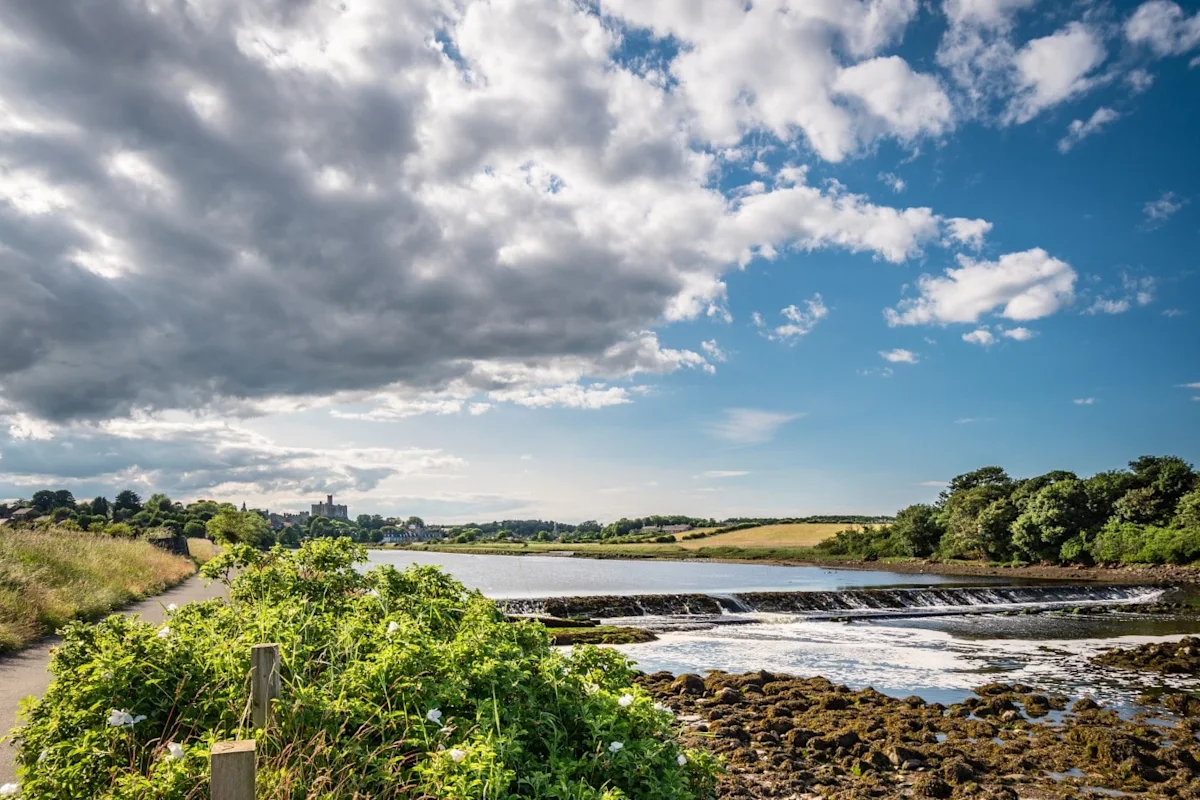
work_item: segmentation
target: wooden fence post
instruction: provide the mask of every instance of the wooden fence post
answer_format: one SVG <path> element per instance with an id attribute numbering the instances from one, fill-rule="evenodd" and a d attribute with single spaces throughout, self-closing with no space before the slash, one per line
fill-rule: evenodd
<path id="1" fill-rule="evenodd" d="M 211 800 L 255 800 L 256 757 L 255 752 L 256 740 L 240 740 L 214 743 L 210 755 L 211 780 L 210 780 Z"/>
<path id="2" fill-rule="evenodd" d="M 279 644 L 259 644 L 252 647 L 252 657 L 251 715 L 254 728 L 265 729 L 274 722 L 275 715 L 274 702 L 280 695 Z"/>

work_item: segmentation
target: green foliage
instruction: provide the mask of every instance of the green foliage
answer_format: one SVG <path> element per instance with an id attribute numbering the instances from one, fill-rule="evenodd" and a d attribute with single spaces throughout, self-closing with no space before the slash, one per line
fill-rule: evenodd
<path id="1" fill-rule="evenodd" d="M 89 508 L 91 515 L 107 517 L 110 511 L 110 503 L 104 496 L 98 496 L 91 501 Z"/>
<path id="2" fill-rule="evenodd" d="M 254 546 L 263 546 L 271 543 L 272 535 L 269 527 L 264 519 L 255 512 L 249 511 L 243 512 L 230 509 L 221 509 L 205 526 L 208 537 L 219 543 L 244 544 Z"/>
<path id="3" fill-rule="evenodd" d="M 132 490 L 127 489 L 118 493 L 114 501 L 113 506 L 114 512 L 121 511 L 125 511 L 131 513 L 138 513 L 142 508 L 140 496 Z"/>
<path id="4" fill-rule="evenodd" d="M 1177 505 L 1174 524 L 1179 527 L 1200 527 L 1200 489 L 1196 489 L 1183 496 Z"/>
<path id="5" fill-rule="evenodd" d="M 1113 520 L 1099 532 L 1089 548 L 1094 560 L 1101 563 L 1121 563 L 1184 564 L 1195 562 L 1200 556 L 1200 526 L 1178 527 L 1147 526 Z"/>
<path id="6" fill-rule="evenodd" d="M 137 535 L 135 529 L 130 525 L 126 523 L 113 523 L 108 525 L 104 528 L 104 532 L 110 536 L 120 538 L 133 538 Z"/>
<path id="7" fill-rule="evenodd" d="M 893 537 L 889 526 L 880 525 L 875 527 L 864 526 L 858 529 L 849 529 L 837 532 L 834 536 L 817 544 L 815 549 L 832 555 L 850 556 L 867 560 L 906 555 L 903 544 Z"/>
<path id="8" fill-rule="evenodd" d="M 1030 561 L 1058 559 L 1064 542 L 1082 533 L 1089 525 L 1088 500 L 1083 482 L 1072 478 L 1050 483 L 1038 491 L 1027 503 L 1024 510 L 1012 525 L 1012 546 L 1019 555 Z"/>
<path id="9" fill-rule="evenodd" d="M 297 551 L 261 551 L 237 544 L 203 568 L 208 576 L 235 574 L 229 600 L 183 606 L 160 629 L 119 615 L 94 626 L 70 626 L 51 664 L 55 679 L 43 699 L 30 704 L 27 725 L 17 733 L 23 797 L 28 800 L 207 797 L 208 751 L 216 740 L 254 736 L 258 741 L 259 796 L 277 798 L 555 798 L 559 800 L 684 800 L 712 796 L 715 767 L 710 755 L 681 749 L 673 737 L 674 720 L 633 683 L 631 665 L 617 652 L 581 646 L 568 655 L 550 648 L 545 629 L 534 622 L 509 623 L 493 604 L 432 567 L 376 568 L 364 574 L 355 568 L 366 553 L 345 539 L 309 542 Z M 275 729 L 251 732 L 246 723 L 250 647 L 264 640 L 281 644 L 283 689 Z"/>
<path id="10" fill-rule="evenodd" d="M 207 531 L 206 525 L 198 520 L 191 520 L 186 523 L 183 530 L 183 535 L 188 538 L 205 538 Z"/>
<path id="11" fill-rule="evenodd" d="M 891 527 L 891 533 L 903 553 L 910 556 L 923 557 L 931 555 L 939 543 L 944 531 L 937 516 L 937 510 L 931 505 L 916 504 L 908 507 L 897 513 L 895 521 Z"/>
<path id="12" fill-rule="evenodd" d="M 1200 552 L 1193 552 L 1192 529 L 1200 529 L 1200 499 L 1197 495 L 1197 476 L 1191 465 L 1177 457 L 1144 456 L 1130 462 L 1128 471 L 1106 471 L 1082 480 L 1073 472 L 1059 470 L 1026 479 L 1013 480 L 1000 467 L 986 467 L 956 477 L 938 499 L 938 521 L 946 530 L 935 552 L 940 558 L 982 558 L 1002 562 L 1017 558 L 1025 561 L 1186 563 L 1200 556 Z M 902 525 L 898 537 L 903 542 L 905 530 Z"/>

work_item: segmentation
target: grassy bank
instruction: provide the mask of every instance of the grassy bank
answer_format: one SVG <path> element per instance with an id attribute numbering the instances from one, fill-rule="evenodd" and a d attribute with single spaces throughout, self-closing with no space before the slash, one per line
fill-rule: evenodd
<path id="1" fill-rule="evenodd" d="M 56 530 L 36 531 L 10 531 L 0 534 L 0 653 L 17 649 L 54 630 L 70 620 L 91 618 L 124 604 L 159 592 L 180 582 L 194 572 L 194 564 L 187 559 L 172 555 L 144 541 L 119 539 L 98 535 Z"/>
<path id="2" fill-rule="evenodd" d="M 503 800 L 516 797 L 570 800 L 698 800 L 712 795 L 715 762 L 707 753 L 678 746 L 673 717 L 636 686 L 630 665 L 615 651 L 584 647 L 566 653 L 553 649 L 541 623 L 508 620 L 492 602 L 432 567 L 356 569 L 366 551 L 345 539 L 308 542 L 298 550 L 264 552 L 237 545 L 204 567 L 206 576 L 234 573 L 228 599 L 187 604 L 172 612 L 162 628 L 117 615 L 95 625 L 70 625 L 50 667 L 56 677 L 43 698 L 30 706 L 25 726 L 16 733 L 21 799 L 56 800 L 67 797 L 196 799 L 209 796 L 209 751 L 215 740 L 255 738 L 259 797 L 292 800 L 324 798 L 442 798 L 446 800 Z M 247 730 L 250 652 L 257 642 L 279 642 L 282 690 L 276 708 L 278 722 L 266 731 Z"/>

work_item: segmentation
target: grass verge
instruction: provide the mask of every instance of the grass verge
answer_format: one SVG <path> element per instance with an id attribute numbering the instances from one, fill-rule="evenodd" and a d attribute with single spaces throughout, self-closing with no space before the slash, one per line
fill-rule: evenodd
<path id="1" fill-rule="evenodd" d="M 92 618 L 129 602 L 158 593 L 190 576 L 196 569 L 191 561 L 168 553 L 144 541 L 112 538 L 106 536 L 50 529 L 43 531 L 6 531 L 0 535 L 0 653 L 22 648 L 71 620 Z"/>
<path id="2" fill-rule="evenodd" d="M 198 565 L 203 565 L 217 556 L 221 551 L 219 546 L 209 539 L 199 538 L 187 538 L 187 543 L 189 555 Z"/>

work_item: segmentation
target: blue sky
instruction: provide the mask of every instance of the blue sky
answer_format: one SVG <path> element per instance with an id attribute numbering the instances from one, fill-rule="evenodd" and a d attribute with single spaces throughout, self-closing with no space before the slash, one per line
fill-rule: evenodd
<path id="1" fill-rule="evenodd" d="M 302 3 L 286 16 L 267 0 L 153 11 L 149 3 L 127 0 L 113 14 L 7 7 L 0 17 L 0 247 L 0 341 L 0 499 L 64 485 L 83 497 L 127 487 L 294 509 L 333 491 L 357 513 L 414 514 L 446 520 L 528 515 L 574 520 L 654 513 L 710 515 L 880 513 L 932 497 L 955 474 L 994 462 L 1021 476 L 1062 467 L 1090 474 L 1150 452 L 1200 459 L 1200 158 L 1200 11 L 1195 4 L 987 0 L 728 3 L 534 0 Z"/>

